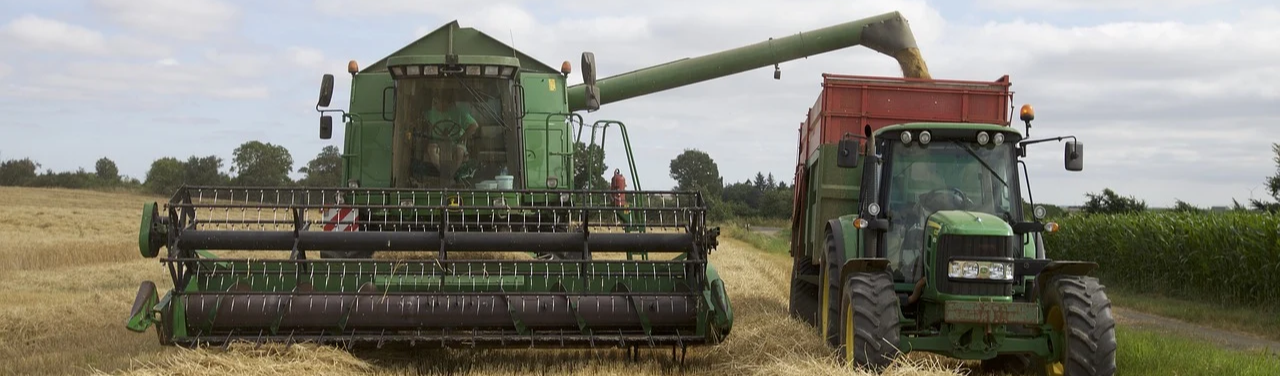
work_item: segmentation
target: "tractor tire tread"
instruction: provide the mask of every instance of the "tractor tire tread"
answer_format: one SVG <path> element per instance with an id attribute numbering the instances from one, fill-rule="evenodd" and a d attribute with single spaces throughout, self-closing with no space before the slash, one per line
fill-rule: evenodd
<path id="1" fill-rule="evenodd" d="M 854 357 L 853 362 L 856 367 L 868 368 L 878 372 L 889 366 L 900 354 L 900 350 L 896 347 L 900 338 L 899 301 L 888 273 L 862 272 L 849 276 L 844 287 L 844 292 L 853 310 L 852 314 L 854 322 Z"/>
<path id="2" fill-rule="evenodd" d="M 1091 375 L 1110 376 L 1116 373 L 1115 359 L 1117 346 L 1115 336 L 1116 324 L 1111 312 L 1111 303 L 1105 292 L 1105 287 L 1094 277 L 1068 276 L 1057 279 L 1055 283 L 1064 316 L 1066 343 L 1068 356 L 1063 362 L 1065 375 Z"/>

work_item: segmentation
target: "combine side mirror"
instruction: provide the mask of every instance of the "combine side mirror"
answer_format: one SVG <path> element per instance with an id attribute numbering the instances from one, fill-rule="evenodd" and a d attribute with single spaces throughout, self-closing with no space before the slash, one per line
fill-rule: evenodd
<path id="1" fill-rule="evenodd" d="M 1075 141 L 1067 141 L 1064 149 L 1064 161 L 1066 170 L 1071 171 L 1081 171 L 1083 168 L 1083 144 Z"/>
<path id="2" fill-rule="evenodd" d="M 322 78 L 322 82 L 318 104 L 317 107 L 328 107 L 332 97 L 334 81 L 334 76 L 331 74 L 324 74 Z"/>
<path id="3" fill-rule="evenodd" d="M 585 86 L 585 99 L 587 111 L 594 111 L 599 109 L 601 100 L 599 90 L 596 84 L 596 68 L 594 56 L 593 52 L 583 52 L 582 57 L 582 73 Z"/>
<path id="4" fill-rule="evenodd" d="M 322 115 L 320 123 L 320 139 L 330 139 L 332 134 L 332 117 L 328 115 Z"/>
<path id="5" fill-rule="evenodd" d="M 858 143 L 857 139 L 846 138 L 839 141 L 837 149 L 837 166 L 841 168 L 856 168 L 859 162 Z"/>

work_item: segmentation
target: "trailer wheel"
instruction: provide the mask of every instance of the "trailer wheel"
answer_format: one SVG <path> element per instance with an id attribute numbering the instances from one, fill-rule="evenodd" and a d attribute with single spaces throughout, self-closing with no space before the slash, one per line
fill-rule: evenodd
<path id="1" fill-rule="evenodd" d="M 821 295 L 824 312 L 822 316 L 823 334 L 826 341 L 831 347 L 838 347 L 840 343 L 840 335 L 841 325 L 839 320 L 841 309 L 842 298 L 839 291 L 842 282 L 840 278 L 840 269 L 844 262 L 844 255 L 839 252 L 836 246 L 834 234 L 828 230 L 825 236 L 825 248 L 826 256 L 823 263 L 821 279 L 823 283 Z"/>
<path id="2" fill-rule="evenodd" d="M 845 282 L 842 297 L 839 325 L 839 359 L 844 363 L 852 362 L 852 366 L 880 372 L 891 364 L 900 354 L 898 347 L 900 325 L 899 300 L 894 290 L 892 278 L 887 272 L 859 272 L 849 276 Z"/>
<path id="3" fill-rule="evenodd" d="M 1111 312 L 1111 303 L 1105 292 L 1105 288 L 1096 278 L 1083 276 L 1063 276 L 1055 279 L 1048 285 L 1053 287 L 1043 295 L 1046 308 L 1046 322 L 1054 328 L 1054 335 L 1065 336 L 1062 341 L 1065 345 L 1060 359 L 1049 359 L 1042 363 L 1044 374 L 1065 376 L 1088 375 L 1110 376 L 1116 373 L 1116 353 L 1115 322 Z"/>
<path id="4" fill-rule="evenodd" d="M 791 277 L 791 287 L 789 299 L 789 307 L 790 315 L 816 328 L 819 327 L 820 299 L 820 287 L 799 278 L 803 275 L 819 276 L 820 268 L 812 263 L 811 258 L 806 256 L 794 256 L 793 261 L 793 267 Z"/>

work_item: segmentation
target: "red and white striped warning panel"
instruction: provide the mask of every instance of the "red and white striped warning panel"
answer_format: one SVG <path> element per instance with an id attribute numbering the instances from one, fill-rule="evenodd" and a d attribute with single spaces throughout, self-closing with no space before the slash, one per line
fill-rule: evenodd
<path id="1" fill-rule="evenodd" d="M 351 208 L 330 208 L 325 210 L 325 222 L 324 231 L 357 231 L 356 223 L 358 218 L 358 211 Z"/>

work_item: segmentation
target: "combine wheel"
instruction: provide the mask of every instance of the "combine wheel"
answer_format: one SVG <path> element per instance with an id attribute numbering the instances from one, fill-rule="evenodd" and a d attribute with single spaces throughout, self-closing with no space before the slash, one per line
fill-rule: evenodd
<path id="1" fill-rule="evenodd" d="M 820 299 L 820 291 L 819 286 L 800 279 L 800 275 L 819 275 L 820 268 L 812 263 L 811 258 L 806 256 L 795 256 L 793 260 L 793 268 L 791 276 L 791 288 L 789 300 L 790 315 L 805 322 L 814 327 L 819 327 Z"/>
<path id="2" fill-rule="evenodd" d="M 891 276 L 886 272 L 859 272 L 849 276 L 844 285 L 839 319 L 839 352 L 840 360 L 845 363 L 851 362 L 854 367 L 869 369 L 878 372 L 890 365 L 899 355 L 899 300 L 894 290 Z"/>
<path id="3" fill-rule="evenodd" d="M 1102 286 L 1096 278 L 1081 276 L 1064 276 L 1055 279 L 1050 283 L 1043 296 L 1046 308 L 1046 322 L 1054 328 L 1054 335 L 1066 337 L 1061 341 L 1064 345 L 1061 359 L 1052 359 L 1039 363 L 1035 368 L 1043 374 L 1058 376 L 1078 376 L 1087 375 L 1110 376 L 1116 374 L 1116 353 L 1115 322 L 1111 312 L 1111 303 Z"/>

